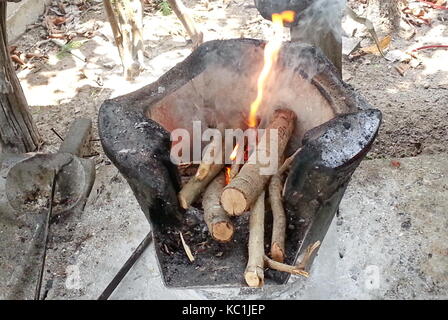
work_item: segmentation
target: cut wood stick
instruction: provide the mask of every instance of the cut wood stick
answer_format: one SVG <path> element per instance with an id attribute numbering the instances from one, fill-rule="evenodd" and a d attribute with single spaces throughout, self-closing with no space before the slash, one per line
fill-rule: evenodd
<path id="1" fill-rule="evenodd" d="M 229 175 L 230 181 L 238 174 L 240 168 L 240 164 L 234 163 L 231 166 L 231 167 Z"/>
<path id="2" fill-rule="evenodd" d="M 251 287 L 259 287 L 263 286 L 264 282 L 264 228 L 265 206 L 265 192 L 263 191 L 259 196 L 253 207 L 249 221 L 249 240 L 248 249 L 249 257 L 244 276 L 247 284 Z"/>
<path id="3" fill-rule="evenodd" d="M 283 205 L 281 193 L 282 193 L 282 182 L 281 175 L 277 174 L 271 178 L 269 186 L 269 197 L 272 211 L 273 219 L 272 229 L 271 248 L 270 254 L 272 259 L 278 262 L 283 262 L 285 257 L 285 244 L 286 222 L 286 216 L 285 211 Z"/>
<path id="4" fill-rule="evenodd" d="M 300 152 L 302 148 L 298 148 L 290 157 L 286 158 L 282 165 L 278 171 L 277 175 L 281 175 L 286 172 L 285 171 L 289 169 L 291 165 L 293 160 L 294 160 L 296 155 Z"/>
<path id="5" fill-rule="evenodd" d="M 202 193 L 207 186 L 220 172 L 224 166 L 224 162 L 222 160 L 215 163 L 212 164 L 206 176 L 201 180 L 194 176 L 185 184 L 181 190 L 178 195 L 178 199 L 180 204 L 182 208 L 187 209 L 193 202 L 197 200 L 198 196 Z M 217 159 L 219 156 L 222 159 L 223 153 L 221 149 L 218 149 Z"/>
<path id="6" fill-rule="evenodd" d="M 210 169 L 206 177 L 202 180 L 198 180 L 195 176 L 190 179 L 187 184 L 185 184 L 181 190 L 178 195 L 178 199 L 180 204 L 182 208 L 187 209 L 195 201 L 217 174 L 219 174 L 225 164 L 213 164 Z"/>
<path id="7" fill-rule="evenodd" d="M 286 225 L 286 216 L 282 200 L 283 186 L 282 175 L 290 166 L 295 157 L 301 149 L 300 147 L 296 152 L 285 160 L 275 176 L 271 178 L 269 186 L 269 196 L 273 218 L 273 222 L 271 242 L 271 249 L 270 253 L 273 260 L 283 263 L 285 256 L 285 247 Z"/>
<path id="8" fill-rule="evenodd" d="M 213 164 L 218 162 L 222 162 L 222 151 L 220 152 L 222 148 L 222 139 L 213 139 L 206 147 L 203 154 L 204 154 L 203 158 L 199 166 L 196 174 L 196 178 L 200 181 L 206 178 Z M 224 131 L 224 126 L 220 124 L 216 127 L 222 134 Z"/>
<path id="9" fill-rule="evenodd" d="M 304 276 L 305 277 L 309 277 L 309 273 L 302 269 L 296 266 L 293 266 L 278 262 L 271 259 L 267 256 L 265 254 L 264 259 L 265 264 L 268 268 L 282 272 L 286 272 L 291 274 Z"/>
<path id="10" fill-rule="evenodd" d="M 303 257 L 301 261 L 297 266 L 297 268 L 304 270 L 309 267 L 309 264 L 311 257 L 315 251 L 320 245 L 321 243 L 320 241 L 316 241 L 316 242 L 308 246 Z"/>
<path id="11" fill-rule="evenodd" d="M 233 215 L 240 215 L 248 209 L 255 201 L 260 194 L 264 189 L 269 180 L 272 175 L 262 173 L 262 168 L 266 168 L 270 165 L 262 164 L 259 160 L 259 155 L 266 155 L 267 160 L 276 157 L 277 164 L 280 158 L 283 154 L 293 130 L 296 116 L 293 111 L 286 109 L 279 109 L 274 112 L 273 118 L 260 140 L 267 143 L 258 144 L 255 152 L 251 156 L 249 160 L 241 169 L 238 175 L 227 185 L 222 194 L 221 199 L 221 204 L 228 214 Z M 278 135 L 278 145 L 273 155 L 271 154 L 270 139 L 271 129 L 277 129 Z"/>
<path id="12" fill-rule="evenodd" d="M 222 172 L 216 176 L 213 181 L 209 184 L 204 193 L 202 203 L 204 211 L 204 218 L 211 236 L 216 240 L 222 242 L 227 242 L 232 239 L 234 232 L 234 226 L 229 217 L 220 204 L 220 196 L 225 185 L 225 174 Z"/>

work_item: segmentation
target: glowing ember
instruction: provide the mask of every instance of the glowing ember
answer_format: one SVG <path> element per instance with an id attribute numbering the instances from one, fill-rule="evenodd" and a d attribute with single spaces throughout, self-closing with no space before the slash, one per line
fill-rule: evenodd
<path id="1" fill-rule="evenodd" d="M 272 39 L 266 45 L 264 51 L 264 65 L 257 82 L 257 97 L 251 104 L 249 118 L 249 127 L 253 128 L 256 127 L 257 123 L 256 115 L 263 98 L 263 94 L 264 86 L 272 68 L 277 59 L 282 44 L 283 34 L 283 26 L 284 22 L 294 22 L 295 11 L 285 11 L 281 13 L 276 13 L 272 15 L 273 29 L 274 34 Z"/>
<path id="2" fill-rule="evenodd" d="M 238 145 L 237 143 L 231 154 L 229 158 L 231 158 L 229 159 L 233 161 L 235 160 L 237 156 L 237 152 L 239 147 L 239 143 Z"/>

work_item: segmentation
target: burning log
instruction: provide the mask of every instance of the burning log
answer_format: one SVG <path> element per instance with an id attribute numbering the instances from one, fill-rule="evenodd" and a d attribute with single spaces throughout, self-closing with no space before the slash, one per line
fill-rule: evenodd
<path id="1" fill-rule="evenodd" d="M 253 207 L 250 217 L 249 224 L 249 242 L 248 247 L 249 257 L 247 267 L 246 267 L 244 276 L 247 284 L 251 287 L 261 287 L 264 283 L 264 227 L 265 205 L 264 203 L 265 199 L 265 192 L 262 192 L 259 196 Z"/>
<path id="2" fill-rule="evenodd" d="M 259 170 L 266 165 L 260 163 L 259 158 L 254 161 L 250 161 L 243 166 L 238 174 L 223 191 L 221 198 L 221 203 L 226 212 L 232 215 L 240 215 L 249 208 L 250 205 L 254 202 L 264 189 L 269 180 L 272 175 L 261 175 Z M 272 155 L 270 153 L 270 137 L 271 129 L 278 129 L 278 141 L 277 156 L 279 160 L 285 149 L 293 130 L 296 116 L 293 111 L 286 109 L 277 109 L 274 113 L 271 123 L 269 124 L 261 141 L 266 141 L 265 146 L 257 145 L 257 149 L 253 156 L 261 154 L 266 154 L 269 159 Z"/>
<path id="3" fill-rule="evenodd" d="M 220 204 L 220 196 L 225 185 L 225 174 L 221 173 L 209 184 L 204 193 L 202 203 L 204 211 L 204 219 L 208 227 L 209 232 L 215 240 L 222 242 L 227 242 L 232 239 L 234 232 L 234 227 L 229 217 Z"/>
<path id="4" fill-rule="evenodd" d="M 236 163 L 233 163 L 231 166 L 229 173 L 229 182 L 237 175 L 240 169 L 240 164 Z"/>

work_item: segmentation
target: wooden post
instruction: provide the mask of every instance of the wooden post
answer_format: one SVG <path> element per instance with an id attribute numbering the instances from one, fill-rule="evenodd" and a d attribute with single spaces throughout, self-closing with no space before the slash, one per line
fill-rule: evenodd
<path id="1" fill-rule="evenodd" d="M 375 21 L 376 26 L 379 21 L 379 24 L 386 32 L 391 32 L 395 30 L 399 27 L 401 14 L 400 7 L 402 0 L 368 0 L 367 16 L 371 21 Z"/>
<path id="2" fill-rule="evenodd" d="M 193 20 L 188 13 L 186 8 L 181 0 L 168 0 L 169 4 L 176 15 L 182 23 L 190 37 L 193 43 L 193 47 L 195 48 L 200 45 L 203 41 L 203 33 L 196 29 L 195 24 Z"/>
<path id="3" fill-rule="evenodd" d="M 143 39 L 142 35 L 143 23 L 143 10 L 141 0 L 103 0 L 105 11 L 109 21 L 121 59 L 124 71 L 124 74 L 127 80 L 132 80 L 139 75 L 143 67 Z"/>
<path id="4" fill-rule="evenodd" d="M 41 140 L 36 127 L 29 112 L 26 99 L 19 81 L 11 64 L 10 55 L 8 49 L 8 43 L 6 25 L 6 8 L 7 4 L 4 0 L 0 0 L 0 144 L 2 152 L 12 152 L 14 153 L 35 151 L 41 143 Z M 16 0 L 12 2 L 20 2 Z"/>

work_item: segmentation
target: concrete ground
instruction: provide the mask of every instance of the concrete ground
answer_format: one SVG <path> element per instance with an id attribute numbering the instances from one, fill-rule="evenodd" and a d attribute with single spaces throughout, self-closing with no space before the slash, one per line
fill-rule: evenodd
<path id="1" fill-rule="evenodd" d="M 448 159 L 446 155 L 437 155 L 401 159 L 392 165 L 390 160 L 365 160 L 356 172 L 341 203 L 340 214 L 333 222 L 311 270 L 309 279 L 293 277 L 287 285 L 266 287 L 260 290 L 244 288 L 222 289 L 166 289 L 162 283 L 152 245 L 143 255 L 113 294 L 111 299 L 252 299 L 256 298 L 279 299 L 448 299 L 448 197 Z M 128 186 L 112 165 L 106 165 L 98 171 L 95 185 L 84 213 L 52 227 L 44 285 L 47 299 L 96 299 L 148 231 L 149 226 Z M 16 266 L 7 266 L 2 263 L 0 267 L 0 298 L 10 298 L 12 293 L 18 293 L 16 280 L 20 278 Z M 5 251 L 20 253 L 22 243 L 17 244 L 12 241 L 20 231 L 2 222 L 3 226 L 0 235 L 1 252 Z M 25 282 L 22 298 L 31 298 L 34 285 L 31 276 Z"/>
<path id="2" fill-rule="evenodd" d="M 369 157 L 417 157 L 399 159 L 400 164 L 391 165 L 391 160 L 366 160 L 356 172 L 341 205 L 340 215 L 335 219 L 323 243 L 308 279 L 293 277 L 288 285 L 255 290 L 246 288 L 224 289 L 168 289 L 163 286 L 152 246 L 147 250 L 114 293 L 112 299 L 251 299 L 255 298 L 278 299 L 448 299 L 448 215 L 448 193 L 446 133 L 446 75 L 446 49 L 421 53 L 421 66 L 408 71 L 404 77 L 397 74 L 393 64 L 371 55 L 353 62 L 344 60 L 344 79 L 384 113 L 383 128 Z M 58 49 L 50 44 L 42 45 L 41 52 L 49 55 L 48 62 L 41 61 L 32 68 L 21 69 L 19 76 L 36 122 L 45 141 L 44 152 L 56 152 L 60 142 L 50 129 L 54 129 L 63 135 L 74 117 L 85 116 L 96 122 L 98 108 L 104 99 L 134 90 L 153 81 L 190 53 L 191 48 L 185 41 L 185 31 L 175 16 L 152 13 L 145 16 L 145 38 L 147 69 L 136 83 L 129 84 L 122 79 L 120 62 L 100 5 L 83 15 L 81 27 L 95 34 L 78 50 L 89 59 L 84 63 L 70 55 L 57 59 Z M 97 141 L 95 148 L 99 155 L 94 158 L 97 164 L 97 178 L 85 210 L 51 226 L 46 270 L 44 276 L 43 293 L 46 299 L 96 299 L 150 229 L 128 185 L 103 153 Z M 0 165 L 0 299 L 11 298 L 32 299 L 37 272 L 29 261 L 35 227 L 18 226 L 4 198 L 4 176 Z M 208 39 L 244 37 L 265 38 L 271 26 L 245 1 L 235 0 L 228 6 L 221 6 L 218 1 L 210 1 L 212 8 L 206 9 L 199 1 L 188 1 Z M 434 28 L 418 27 L 416 38 L 408 40 L 394 38 L 390 49 L 409 50 L 415 47 L 441 41 L 446 38 L 446 16 L 441 11 L 439 19 L 434 19 Z M 41 27 L 33 27 L 15 42 L 23 52 L 28 52 L 47 32 Z"/>

